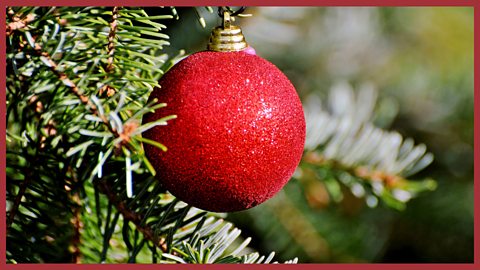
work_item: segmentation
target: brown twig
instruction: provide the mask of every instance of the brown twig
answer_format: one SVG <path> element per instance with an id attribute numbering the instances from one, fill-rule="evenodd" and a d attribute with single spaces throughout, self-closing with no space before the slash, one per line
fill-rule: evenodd
<path id="1" fill-rule="evenodd" d="M 7 15 L 9 18 L 9 19 L 13 21 L 15 13 L 13 9 L 9 6 L 5 8 L 7 9 Z"/>
<path id="2" fill-rule="evenodd" d="M 6 229 L 8 235 L 8 229 L 10 228 L 14 221 L 16 215 L 20 206 L 22 200 L 33 177 L 36 176 L 32 171 L 30 166 L 25 167 L 26 171 L 25 178 L 21 183 L 19 186 L 19 190 L 15 198 L 13 205 L 8 214 L 7 225 Z M 42 144 L 43 143 L 39 142 L 36 144 L 36 148 L 35 150 L 36 152 L 32 160 L 29 160 L 29 164 L 36 164 L 38 160 L 38 152 L 40 149 Z"/>
<path id="3" fill-rule="evenodd" d="M 112 20 L 110 23 L 110 31 L 108 37 L 108 44 L 107 48 L 109 57 L 107 61 L 108 61 L 108 66 L 107 64 L 106 70 L 108 73 L 112 72 L 114 68 L 113 64 L 115 49 L 115 45 L 114 40 L 116 35 L 117 27 L 117 20 L 119 15 L 118 10 L 119 12 L 119 8 L 118 6 L 114 6 L 112 12 Z"/>
<path id="4" fill-rule="evenodd" d="M 330 249 L 327 240 L 319 234 L 314 226 L 302 212 L 294 206 L 289 196 L 286 196 L 284 192 L 279 192 L 276 198 L 271 201 L 267 204 L 272 210 L 273 215 L 275 216 L 294 241 L 301 247 L 310 258 L 319 258 L 326 261 L 331 255 Z"/>
<path id="5" fill-rule="evenodd" d="M 107 54 L 108 54 L 107 65 L 105 69 L 107 74 L 104 79 L 107 79 L 108 73 L 112 73 L 114 70 L 114 66 L 113 61 L 114 63 L 115 44 L 114 40 L 116 36 L 118 18 L 119 14 L 119 7 L 114 5 L 112 12 L 112 19 L 110 23 L 110 29 L 108 37 Z M 114 95 L 116 91 L 111 85 L 105 84 L 99 91 L 99 96 L 103 96 L 105 93 L 108 98 Z"/>
<path id="6" fill-rule="evenodd" d="M 80 248 L 81 240 L 81 231 L 83 227 L 83 223 L 81 222 L 81 218 L 82 202 L 78 193 L 74 189 L 72 192 L 72 186 L 75 186 L 79 181 L 75 171 L 69 164 L 68 171 L 71 177 L 67 177 L 66 182 L 65 189 L 67 193 L 69 200 L 74 203 L 71 208 L 73 215 L 70 221 L 73 227 L 73 234 L 70 249 L 72 256 L 72 263 L 81 263 L 81 252 Z"/>
<path id="7" fill-rule="evenodd" d="M 81 252 L 79 247 L 81 242 L 81 228 L 83 227 L 80 216 L 81 212 L 80 201 L 79 195 L 76 193 L 72 195 L 71 194 L 70 199 L 78 204 L 78 205 L 74 206 L 73 209 L 73 216 L 71 220 L 74 229 L 74 233 L 72 239 L 72 262 L 77 264 L 81 262 L 80 260 L 81 256 Z"/>
<path id="8" fill-rule="evenodd" d="M 107 183 L 103 181 L 99 181 L 97 185 L 100 191 L 106 195 L 109 200 L 116 208 L 122 215 L 124 219 L 130 221 L 136 226 L 137 230 L 143 234 L 145 238 L 153 243 L 164 252 L 168 252 L 165 238 L 161 238 L 155 237 L 155 233 L 150 227 L 142 225 L 142 217 L 129 209 L 124 202 L 117 197 L 117 196 Z"/>
<path id="9" fill-rule="evenodd" d="M 20 184 L 18 193 L 17 194 L 13 205 L 11 209 L 8 213 L 7 226 L 7 234 L 9 229 L 13 223 L 15 217 L 19 208 L 22 199 L 26 191 L 27 187 L 30 182 L 32 175 L 31 171 L 27 170 L 24 181 Z"/>
<path id="10" fill-rule="evenodd" d="M 6 35 L 9 36 L 15 31 L 21 29 L 25 28 L 27 25 L 35 19 L 35 15 L 33 14 L 29 14 L 22 18 L 18 15 L 15 15 L 14 11 L 9 7 L 7 11 L 7 14 L 12 21 L 6 25 Z"/>
<path id="11" fill-rule="evenodd" d="M 303 161 L 310 164 L 315 165 L 328 165 L 334 168 L 349 172 L 352 175 L 372 182 L 377 181 L 383 182 L 387 187 L 391 188 L 396 187 L 404 183 L 405 179 L 400 176 L 386 173 L 378 170 L 372 170 L 366 167 L 362 166 L 352 168 L 335 161 L 327 160 L 316 152 L 309 152 L 304 155 Z"/>

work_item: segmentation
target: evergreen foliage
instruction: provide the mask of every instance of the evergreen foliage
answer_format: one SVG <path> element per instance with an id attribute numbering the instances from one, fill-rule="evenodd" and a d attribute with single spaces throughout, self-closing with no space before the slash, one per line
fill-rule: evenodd
<path id="1" fill-rule="evenodd" d="M 412 181 L 405 178 L 425 168 L 433 161 L 433 154 L 426 152 L 425 144 L 415 145 L 412 138 L 405 139 L 397 132 L 388 132 L 376 127 L 372 124 L 377 94 L 374 88 L 369 85 L 363 85 L 356 95 L 349 84 L 342 82 L 332 87 L 326 108 L 324 110 L 317 96 L 310 97 L 305 105 L 307 111 L 307 131 L 306 152 L 303 163 L 302 172 L 311 176 L 299 177 L 308 182 L 312 175 L 316 178 L 323 179 L 326 187 L 334 201 L 340 201 L 342 197 L 340 184 L 348 187 L 355 196 L 364 197 L 368 206 L 373 207 L 377 206 L 379 199 L 392 208 L 402 209 L 406 207 L 405 203 L 423 191 L 436 189 L 436 183 L 430 179 L 419 181 Z"/>

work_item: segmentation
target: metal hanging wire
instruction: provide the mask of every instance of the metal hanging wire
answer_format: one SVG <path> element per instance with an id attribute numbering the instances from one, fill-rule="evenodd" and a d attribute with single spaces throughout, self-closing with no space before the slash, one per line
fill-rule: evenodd
<path id="1" fill-rule="evenodd" d="M 224 13 L 227 12 L 228 12 L 231 17 L 239 15 L 245 11 L 246 10 L 246 6 L 241 6 L 238 10 L 234 11 L 231 7 L 221 6 L 219 7 L 218 8 L 218 15 L 222 18 L 224 17 Z"/>

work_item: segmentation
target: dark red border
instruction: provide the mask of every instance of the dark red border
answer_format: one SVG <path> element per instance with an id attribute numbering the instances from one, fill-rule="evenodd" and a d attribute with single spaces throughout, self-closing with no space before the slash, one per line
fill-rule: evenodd
<path id="1" fill-rule="evenodd" d="M 480 21 L 478 11 L 479 1 L 467 0 L 447 0 L 443 1 L 421 0 L 373 0 L 369 1 L 337 0 L 326 0 L 322 1 L 304 0 L 289 1 L 283 0 L 270 0 L 256 1 L 252 0 L 236 1 L 227 1 L 211 0 L 205 1 L 183 0 L 169 1 L 155 0 L 111 0 L 107 1 L 103 0 L 32 0 L 16 1 L 8 0 L 0 4 L 4 11 L 0 13 L 0 20 L 5 24 L 5 7 L 9 5 L 52 6 L 52 5 L 79 6 L 99 5 L 108 6 L 116 5 L 133 6 L 168 6 L 172 5 L 179 6 L 193 6 L 204 5 L 217 6 L 224 5 L 239 6 L 243 5 L 250 6 L 474 6 L 474 27 L 478 29 Z M 473 269 L 480 269 L 480 246 L 478 234 L 480 230 L 480 207 L 480 188 L 477 169 L 480 165 L 480 146 L 475 141 L 474 146 L 474 164 L 475 214 L 474 221 L 475 227 L 474 264 L 313 264 L 268 266 L 277 268 L 292 269 L 296 268 L 305 269 L 333 269 L 337 270 L 366 269 L 416 270 L 433 269 L 439 270 L 448 269 Z M 33 269 L 37 270 L 46 269 L 84 268 L 97 269 L 126 269 L 132 267 L 136 269 L 168 268 L 173 269 L 187 269 L 198 268 L 225 269 L 224 265 L 187 265 L 183 266 L 175 265 L 112 265 L 84 265 L 58 264 L 6 265 L 6 217 L 5 213 L 6 205 L 6 174 L 4 168 L 6 167 L 5 148 L 6 129 L 0 129 L 0 164 L 2 168 L 0 172 L 0 210 L 0 234 L 2 238 L 0 242 L 0 269 Z M 480 71 L 477 67 L 480 62 L 478 53 L 474 53 L 474 74 L 475 78 L 474 95 L 475 106 L 474 111 L 474 128 L 475 140 L 480 131 L 480 127 L 477 122 L 480 116 L 480 97 L 478 79 L 480 75 Z M 6 127 L 5 115 L 6 111 L 5 88 L 5 76 L 1 75 L 0 80 L 1 87 L 0 104 L 0 122 L 2 126 Z M 6 53 L 1 53 L 0 58 L 0 71 L 5 74 L 5 61 Z M 475 46 L 475 51 L 478 52 L 480 44 L 480 36 L 476 33 L 474 38 Z M 0 44 L 1 52 L 6 52 L 6 42 L 4 38 Z M 266 266 L 256 265 L 249 265 L 249 269 L 265 269 Z M 245 269 L 246 265 L 232 265 L 228 268 Z M 0 37 L 5 37 L 5 28 L 1 27 Z"/>
<path id="2" fill-rule="evenodd" d="M 0 128 L 0 181 L 0 212 L 1 210 L 0 219 L 0 266 L 6 264 L 6 193 L 6 172 L 4 168 L 6 168 L 6 105 L 6 95 L 5 91 L 6 79 L 4 74 L 6 74 L 6 67 L 4 63 L 6 63 L 6 46 L 5 33 L 6 29 L 2 28 L 6 21 L 6 10 L 2 3 L 3 10 L 0 14 L 0 20 L 2 24 L 0 35 L 3 39 L 0 43 L 0 51 L 2 52 L 0 55 L 0 73 L 1 71 L 0 82 L 1 87 L 0 94 L 0 126 L 5 127 L 5 129 Z"/>
<path id="3" fill-rule="evenodd" d="M 479 86 L 480 70 L 478 67 L 480 63 L 479 53 L 480 41 L 480 36 L 475 30 L 478 30 L 480 21 L 479 16 L 479 9 L 480 3 L 476 2 L 474 9 L 474 104 L 474 173 L 474 263 L 476 266 L 480 266 L 480 243 L 478 234 L 480 231 L 480 208 L 478 207 L 480 204 L 480 189 L 478 168 L 480 168 L 480 161 L 479 157 L 480 153 L 480 146 L 478 143 L 477 138 L 480 133 L 480 126 L 478 122 L 480 114 L 480 95 L 479 97 L 480 91 Z"/>
<path id="4" fill-rule="evenodd" d="M 136 270 L 159 269 L 198 269 L 202 268 L 217 269 L 247 269 L 252 270 L 270 268 L 270 267 L 278 269 L 294 269 L 311 270 L 315 269 L 328 270 L 355 270 L 359 269 L 378 270 L 424 270 L 428 269 L 443 270 L 479 270 L 478 265 L 470 264 L 304 264 L 288 265 L 284 264 L 268 265 L 248 265 L 248 266 L 240 264 L 232 265 L 175 265 L 160 265 L 138 264 L 133 265 L 123 264 L 105 264 L 101 265 L 97 264 L 84 265 L 66 264 L 23 264 L 21 265 L 7 265 L 7 269 L 33 269 L 37 270 L 76 269 L 80 269 L 86 267 L 93 269 L 110 270 L 114 270 L 131 268 Z"/>
<path id="5" fill-rule="evenodd" d="M 263 0 L 259 1 L 251 0 L 232 0 L 228 1 L 214 0 L 205 0 L 201 1 L 187 0 L 145 0 L 141 1 L 135 0 L 79 0 L 26 0 L 18 1 L 6 0 L 6 5 L 49 6 L 93 6 L 97 5 L 106 6 L 120 5 L 127 6 L 227 6 L 307 6 L 474 6 L 479 1 L 471 0 L 445 0 L 441 1 L 427 0 L 341 0 L 299 0 L 295 1 L 289 0 Z"/>

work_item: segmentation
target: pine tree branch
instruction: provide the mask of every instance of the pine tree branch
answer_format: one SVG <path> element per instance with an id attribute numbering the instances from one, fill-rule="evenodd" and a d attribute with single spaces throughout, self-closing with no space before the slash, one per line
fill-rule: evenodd
<path id="1" fill-rule="evenodd" d="M 90 108 L 93 114 L 99 117 L 102 121 L 102 122 L 114 136 L 122 138 L 122 140 L 118 146 L 122 145 L 126 145 L 131 151 L 132 149 L 128 143 L 130 140 L 130 134 L 124 131 L 130 130 L 125 128 L 123 133 L 118 133 L 117 129 L 113 128 L 109 121 L 105 115 L 99 113 L 97 106 L 87 96 L 83 95 L 78 87 L 65 73 L 58 70 L 56 62 L 52 60 L 52 59 L 48 52 L 43 51 L 41 46 L 38 43 L 34 42 L 34 50 L 37 55 L 44 58 L 44 61 L 50 69 L 63 83 L 66 86 L 78 97 L 83 104 Z"/>
<path id="2" fill-rule="evenodd" d="M 35 52 L 38 56 L 43 57 L 47 65 L 50 69 L 62 82 L 66 86 L 78 97 L 83 104 L 88 106 L 94 115 L 98 116 L 107 127 L 114 135 L 118 137 L 119 133 L 114 129 L 110 125 L 108 120 L 105 116 L 100 114 L 96 105 L 87 96 L 83 95 L 77 85 L 71 80 L 68 77 L 65 73 L 58 70 L 56 62 L 52 60 L 52 59 L 48 52 L 43 51 L 41 46 L 38 43 L 34 42 L 34 46 L 33 48 Z"/>
<path id="3" fill-rule="evenodd" d="M 110 187 L 105 181 L 99 181 L 96 185 L 101 192 L 106 195 L 109 200 L 116 208 L 122 215 L 124 219 L 129 221 L 133 223 L 136 227 L 138 231 L 142 233 L 146 239 L 150 241 L 164 252 L 168 251 L 165 238 L 160 238 L 156 237 L 154 231 L 148 226 L 142 225 L 142 217 L 129 209 L 125 203 L 125 202 L 118 198 L 114 191 Z"/>

